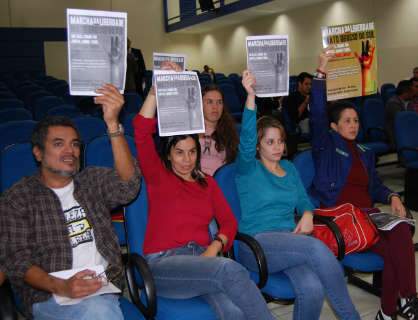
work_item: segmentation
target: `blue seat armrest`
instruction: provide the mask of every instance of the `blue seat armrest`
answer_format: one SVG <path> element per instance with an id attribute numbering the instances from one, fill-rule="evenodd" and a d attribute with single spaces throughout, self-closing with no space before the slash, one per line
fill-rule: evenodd
<path id="1" fill-rule="evenodd" d="M 246 244 L 250 249 L 254 255 L 257 263 L 259 276 L 259 280 L 257 284 L 259 289 L 263 288 L 266 284 L 268 279 L 268 271 L 266 258 L 263 250 L 261 246 L 258 241 L 251 236 L 243 233 L 237 232 L 235 240 L 240 241 Z"/>
<path id="2" fill-rule="evenodd" d="M 145 259 L 137 253 L 133 253 L 128 256 L 126 268 L 126 276 L 128 284 L 128 288 L 131 300 L 147 319 L 152 319 L 156 316 L 157 306 L 156 290 L 153 277 L 150 269 Z M 139 274 L 141 276 L 142 284 L 138 284 L 136 280 L 135 274 Z M 141 299 L 139 289 L 145 294 L 144 299 Z M 145 300 L 145 303 L 142 301 Z"/>

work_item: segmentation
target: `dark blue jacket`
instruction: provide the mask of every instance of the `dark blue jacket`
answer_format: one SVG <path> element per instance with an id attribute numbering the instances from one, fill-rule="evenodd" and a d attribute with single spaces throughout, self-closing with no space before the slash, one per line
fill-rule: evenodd
<path id="1" fill-rule="evenodd" d="M 309 191 L 310 196 L 326 207 L 334 206 L 342 190 L 346 183 L 352 164 L 352 158 L 346 142 L 338 133 L 330 129 L 326 109 L 326 80 L 314 79 L 312 89 L 310 105 L 310 120 L 312 139 L 312 152 L 315 168 L 315 174 L 312 185 Z M 388 203 L 389 197 L 393 192 L 383 185 L 377 174 L 375 167 L 375 158 L 374 153 L 363 145 L 357 144 L 360 158 L 364 165 L 368 174 L 369 184 L 368 188 L 370 196 L 373 202 Z"/>

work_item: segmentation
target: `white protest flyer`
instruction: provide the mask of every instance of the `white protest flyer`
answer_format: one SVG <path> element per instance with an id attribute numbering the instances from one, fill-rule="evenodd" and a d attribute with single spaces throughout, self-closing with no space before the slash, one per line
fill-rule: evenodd
<path id="1" fill-rule="evenodd" d="M 107 83 L 112 83 L 119 89 L 120 93 L 124 92 L 126 74 L 127 54 L 127 13 L 123 12 L 117 12 L 71 9 L 67 9 L 67 31 L 68 59 L 70 95 L 93 96 L 97 96 L 96 89 Z"/>
<path id="2" fill-rule="evenodd" d="M 161 53 L 154 52 L 153 55 L 153 70 L 161 70 L 161 64 L 163 61 L 167 61 L 174 62 L 179 65 L 182 71 L 185 71 L 186 67 L 186 55 L 181 54 Z"/>
<path id="3" fill-rule="evenodd" d="M 55 301 L 60 305 L 73 305 L 78 303 L 87 298 L 103 294 L 114 293 L 119 293 L 122 291 L 119 289 L 110 282 L 102 286 L 99 290 L 92 294 L 82 298 L 76 298 L 74 299 L 69 297 L 65 297 L 53 294 Z M 50 273 L 54 277 L 62 279 L 68 279 L 78 272 L 88 269 L 89 270 L 95 271 L 97 275 L 104 273 L 104 265 L 96 265 L 94 266 L 89 266 L 82 268 L 64 270 Z M 102 277 L 106 277 L 105 273 Z"/>
<path id="4" fill-rule="evenodd" d="M 246 38 L 247 62 L 247 69 L 253 73 L 256 79 L 256 85 L 255 89 L 257 97 L 267 97 L 284 96 L 288 95 L 289 89 L 289 56 L 288 35 L 267 35 L 263 36 L 250 36 Z"/>
<path id="5" fill-rule="evenodd" d="M 196 72 L 185 71 L 181 72 L 156 70 L 154 73 L 154 81 L 156 92 L 159 133 L 160 136 L 168 136 L 185 134 L 204 133 L 205 131 L 201 90 L 198 76 Z"/>

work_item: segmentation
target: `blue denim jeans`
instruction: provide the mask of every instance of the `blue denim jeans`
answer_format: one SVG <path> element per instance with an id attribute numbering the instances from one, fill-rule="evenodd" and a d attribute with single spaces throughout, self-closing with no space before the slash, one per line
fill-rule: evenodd
<path id="1" fill-rule="evenodd" d="M 265 252 L 269 273 L 284 272 L 289 278 L 293 286 L 296 296 L 293 316 L 294 320 L 310 320 L 319 319 L 325 294 L 328 299 L 334 311 L 340 319 L 349 320 L 361 319 L 349 296 L 342 268 L 332 253 L 321 241 L 309 236 L 295 234 L 288 232 L 266 232 L 255 235 L 255 239 L 259 242 Z M 249 248 L 245 245 L 240 245 L 238 253 L 240 262 L 247 266 L 250 270 L 257 271 L 257 265 Z"/>
<path id="2" fill-rule="evenodd" d="M 119 304 L 119 296 L 114 294 L 105 294 L 103 295 L 95 296 L 84 300 L 77 304 L 62 306 L 56 303 L 53 297 L 43 302 L 33 304 L 32 308 L 32 312 L 35 320 L 54 320 L 58 319 L 63 320 L 124 320 Z"/>
<path id="3" fill-rule="evenodd" d="M 248 271 L 242 266 L 231 259 L 220 257 L 204 257 L 200 256 L 206 249 L 192 242 L 185 246 L 154 254 L 147 255 L 146 258 L 153 274 L 158 295 L 163 297 L 175 299 L 185 299 L 200 296 L 206 300 L 214 310 L 220 320 L 274 320 L 273 316 L 269 310 L 264 299 L 255 284 L 249 277 Z"/>

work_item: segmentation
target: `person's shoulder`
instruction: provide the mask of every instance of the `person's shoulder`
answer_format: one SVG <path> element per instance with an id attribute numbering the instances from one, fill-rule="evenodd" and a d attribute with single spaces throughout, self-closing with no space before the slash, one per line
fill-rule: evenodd
<path id="1" fill-rule="evenodd" d="M 5 200 L 9 200 L 16 201 L 23 198 L 23 196 L 29 196 L 35 192 L 39 190 L 40 184 L 38 178 L 35 176 L 27 176 L 22 178 L 11 186 L 11 187 L 4 191 L 1 197 L 1 199 Z"/>
<path id="2" fill-rule="evenodd" d="M 395 95 L 390 98 L 389 99 L 386 104 L 386 108 L 395 108 L 399 106 L 402 106 L 402 102 L 398 96 L 396 95 Z"/>

